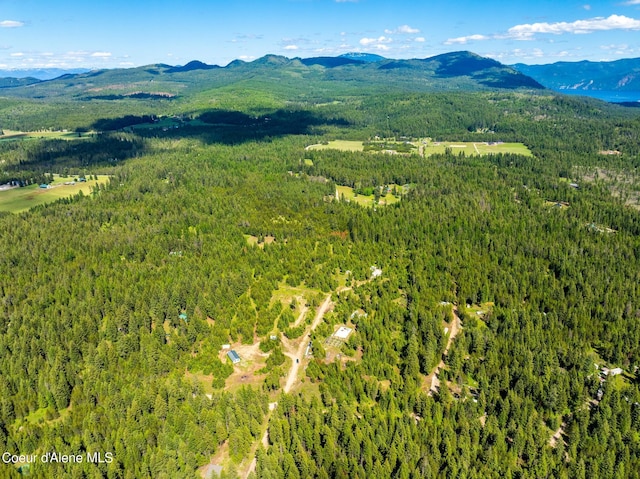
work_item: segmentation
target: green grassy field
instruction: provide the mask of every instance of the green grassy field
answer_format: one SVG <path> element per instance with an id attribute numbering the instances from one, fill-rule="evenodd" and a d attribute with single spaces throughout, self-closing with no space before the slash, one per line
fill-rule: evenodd
<path id="1" fill-rule="evenodd" d="M 90 138 L 94 132 L 88 132 L 80 133 L 68 131 L 39 131 L 27 132 L 8 130 L 4 129 L 3 131 L 4 135 L 0 135 L 0 141 L 24 140 L 29 139 L 53 139 L 74 140 Z"/>
<path id="2" fill-rule="evenodd" d="M 50 188 L 40 188 L 39 185 L 32 185 L 20 188 L 13 188 L 6 190 L 0 190 L 0 211 L 15 213 L 26 211 L 35 206 L 52 202 L 62 198 L 67 198 L 76 195 L 81 191 L 86 195 L 90 194 L 92 187 L 98 184 L 104 184 L 108 179 L 108 175 L 97 175 L 97 180 L 88 180 L 85 182 L 79 182 L 72 185 L 65 185 L 64 183 L 73 181 L 75 177 L 61 177 L 58 175 L 54 175 L 54 181 L 50 184 Z"/>
<path id="3" fill-rule="evenodd" d="M 339 140 L 333 140 L 335 141 L 330 141 L 326 144 L 311 145 L 307 148 L 311 150 L 337 149 L 343 151 L 363 151 L 364 147 L 363 142 L 359 141 Z"/>
<path id="4" fill-rule="evenodd" d="M 435 154 L 443 154 L 449 149 L 455 154 L 463 152 L 467 155 L 484 155 L 504 153 L 509 153 L 527 156 L 533 156 L 530 151 L 523 143 L 502 143 L 498 142 L 491 144 L 484 142 L 434 142 L 421 139 L 411 144 L 416 148 L 423 153 L 424 156 L 429 156 Z M 313 150 L 335 149 L 343 151 L 364 151 L 364 143 L 359 141 L 335 140 L 324 144 L 311 145 L 306 148 Z"/>
<path id="5" fill-rule="evenodd" d="M 429 156 L 435 154 L 444 154 L 448 147 L 454 155 L 462 151 L 466 155 L 483 155 L 505 153 L 517 154 L 527 156 L 533 156 L 530 151 L 523 143 L 501 143 L 489 144 L 485 142 L 428 142 L 424 149 L 424 155 Z"/>
<path id="6" fill-rule="evenodd" d="M 350 202 L 354 202 L 363 206 L 371 207 L 376 206 L 374 203 L 374 195 L 361 195 L 363 194 L 356 195 L 353 188 L 345 186 L 337 185 L 336 190 L 339 198 Z M 399 198 L 390 193 L 380 197 L 378 205 L 383 206 L 395 203 L 401 200 Z M 398 190 L 402 192 L 402 187 L 397 186 Z M 391 189 L 395 185 L 389 185 Z"/>

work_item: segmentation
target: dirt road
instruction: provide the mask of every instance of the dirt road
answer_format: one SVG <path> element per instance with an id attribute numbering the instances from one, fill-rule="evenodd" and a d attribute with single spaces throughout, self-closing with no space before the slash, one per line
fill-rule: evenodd
<path id="1" fill-rule="evenodd" d="M 307 339 L 307 335 L 319 325 L 331 305 L 331 294 L 329 294 L 318 309 L 312 323 L 305 331 L 296 351 L 294 352 L 287 351 L 284 354 L 292 359 L 292 364 L 287 376 L 287 380 L 283 389 L 284 393 L 289 393 L 297 378 L 301 362 L 295 359 L 302 360 L 308 343 Z M 248 467 L 244 472 L 240 471 L 240 476 L 246 479 L 251 473 L 255 471 L 256 463 L 255 455 Z M 261 443 L 265 449 L 269 446 L 268 439 L 268 427 L 262 436 Z M 300 322 L 307 310 L 303 309 L 296 322 L 296 326 Z M 266 419 L 268 425 L 271 412 Z M 276 407 L 275 402 L 273 407 Z M 272 409 L 270 404 L 270 410 Z"/>
<path id="2" fill-rule="evenodd" d="M 454 339 L 458 334 L 461 327 L 461 322 L 457 310 L 457 306 L 453 305 L 453 313 L 454 319 L 451 324 L 451 328 L 449 332 L 449 336 L 443 355 L 443 357 L 432 373 L 431 383 L 430 387 L 429 396 L 437 392 L 439 388 L 440 384 L 438 377 L 439 371 L 445 366 L 444 357 L 447 355 L 452 343 Z"/>
<path id="3" fill-rule="evenodd" d="M 324 315 L 328 310 L 331 304 L 331 294 L 329 294 L 317 310 L 316 315 L 310 327 L 306 329 L 303 335 L 303 339 L 300 343 L 297 350 L 295 353 L 287 352 L 285 354 L 292 359 L 292 364 L 288 374 L 286 382 L 283 391 L 288 394 L 296 381 L 300 365 L 300 362 L 303 358 L 305 350 L 308 344 L 307 339 L 307 335 L 317 327 L 322 320 Z"/>

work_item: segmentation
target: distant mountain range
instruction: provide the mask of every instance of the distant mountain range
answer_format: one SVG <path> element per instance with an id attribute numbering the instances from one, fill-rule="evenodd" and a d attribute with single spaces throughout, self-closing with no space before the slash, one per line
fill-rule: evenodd
<path id="1" fill-rule="evenodd" d="M 168 99 L 217 88 L 231 86 L 246 88 L 259 84 L 261 88 L 268 85 L 273 90 L 297 94 L 301 99 L 322 95 L 326 92 L 339 92 L 347 94 L 390 90 L 410 92 L 443 91 L 471 91 L 495 89 L 544 89 L 541 84 L 511 67 L 466 51 L 449 53 L 424 59 L 399 60 L 368 54 L 352 53 L 335 57 L 295 58 L 273 55 L 268 55 L 251 62 L 236 60 L 223 67 L 192 61 L 183 66 L 157 64 L 134 68 L 101 70 L 68 74 L 52 79 L 41 81 L 34 78 L 0 80 L 1 95 L 28 98 L 63 98 L 86 100 L 92 99 L 115 100 L 128 98 L 149 99 Z"/>
<path id="2" fill-rule="evenodd" d="M 28 79 L 31 80 L 50 80 L 66 74 L 72 74 L 85 73 L 91 70 L 82 68 L 76 69 L 43 68 L 41 69 L 24 69 L 0 70 L 0 78 Z"/>
<path id="3" fill-rule="evenodd" d="M 619 60 L 610 62 L 560 62 L 544 65 L 517 64 L 508 66 L 463 50 L 423 59 L 398 60 L 367 53 L 353 52 L 334 57 L 292 58 L 269 55 L 251 62 L 236 60 L 224 67 L 208 64 L 195 60 L 182 66 L 158 64 L 135 68 L 90 71 L 86 69 L 63 70 L 54 68 L 28 70 L 0 70 L 0 87 L 4 95 L 28 97 L 65 96 L 73 92 L 75 97 L 91 98 L 90 91 L 106 92 L 95 96 L 104 99 L 133 98 L 171 98 L 185 93 L 185 88 L 200 90 L 245 81 L 253 75 L 265 75 L 261 81 L 273 81 L 292 86 L 292 77 L 302 78 L 311 86 L 325 81 L 342 82 L 343 86 L 370 87 L 387 83 L 406 90 L 421 91 L 470 90 L 497 88 L 503 89 L 526 88 L 592 92 L 596 91 L 629 92 L 640 91 L 640 58 Z M 153 88 L 140 88 L 140 82 L 152 82 Z"/>
<path id="4" fill-rule="evenodd" d="M 533 65 L 517 64 L 512 66 L 518 71 L 531 77 L 546 87 L 556 90 L 609 91 L 640 91 L 640 58 L 604 62 L 592 62 L 588 61 L 572 62 L 560 62 L 544 65 Z"/>

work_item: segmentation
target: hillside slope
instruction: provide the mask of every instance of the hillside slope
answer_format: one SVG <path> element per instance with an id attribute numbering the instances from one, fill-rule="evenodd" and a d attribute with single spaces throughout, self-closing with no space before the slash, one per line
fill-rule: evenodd
<path id="1" fill-rule="evenodd" d="M 574 62 L 561 62 L 545 65 L 533 65 L 517 64 L 512 66 L 523 74 L 531 77 L 548 88 L 559 90 L 594 90 L 617 91 L 640 91 L 640 58 L 626 59 L 609 62 L 592 62 L 588 61 Z"/>
<path id="2" fill-rule="evenodd" d="M 251 62 L 233 61 L 226 68 L 195 61 L 179 67 L 160 64 L 124 69 L 102 70 L 63 76 L 59 78 L 30 85 L 4 89 L 3 95 L 24 98 L 54 98 L 80 100 L 128 98 L 135 94 L 143 94 L 165 98 L 177 97 L 225 86 L 247 87 L 247 82 L 271 86 L 288 94 L 307 94 L 315 90 L 324 90 L 330 85 L 332 90 L 353 94 L 365 89 L 371 92 L 393 88 L 402 91 L 474 91 L 492 89 L 542 89 L 542 85 L 514 69 L 498 62 L 469 52 L 455 52 L 424 59 L 399 60 L 383 59 L 371 61 L 372 57 L 357 58 L 352 56 L 291 59 L 282 56 L 268 55 Z"/>

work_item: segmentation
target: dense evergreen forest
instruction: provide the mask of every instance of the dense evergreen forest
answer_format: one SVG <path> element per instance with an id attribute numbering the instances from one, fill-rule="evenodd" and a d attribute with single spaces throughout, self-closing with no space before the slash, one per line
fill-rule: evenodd
<path id="1" fill-rule="evenodd" d="M 43 456 L 51 451 L 84 459 L 68 463 L 2 459 L 1 477 L 140 478 L 203 477 L 206 464 L 222 465 L 222 477 L 287 478 L 414 478 L 640 478 L 640 182 L 640 118 L 636 110 L 540 92 L 401 93 L 325 98 L 316 102 L 292 101 L 251 91 L 255 104 L 232 107 L 231 94 L 215 110 L 201 103 L 142 99 L 89 101 L 81 112 L 76 104 L 45 105 L 17 100 L 0 100 L 15 113 L 2 128 L 37 130 L 36 107 L 50 112 L 60 128 L 75 129 L 86 137 L 71 141 L 39 139 L 0 142 L 0 182 L 38 183 L 49 174 L 111 174 L 108 185 L 19 214 L 0 214 L 0 452 Z M 500 154 L 482 156 L 450 148 L 442 155 L 396 154 L 306 148 L 332 139 L 370 141 L 377 137 L 401 141 L 520 142 L 534 155 Z M 336 195 L 336 185 L 398 196 L 393 204 L 363 205 Z M 256 346 L 255 371 L 228 361 L 223 344 L 245 352 Z M 338 346 L 326 342 L 338 325 L 348 325 L 354 332 Z M 312 356 L 289 356 L 287 346 L 311 343 Z M 286 385 L 287 372 L 301 361 L 293 387 Z M 153 122 L 170 115 L 176 127 L 153 127 Z M 110 454 L 103 462 L 87 460 L 94 453 Z"/>

